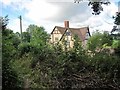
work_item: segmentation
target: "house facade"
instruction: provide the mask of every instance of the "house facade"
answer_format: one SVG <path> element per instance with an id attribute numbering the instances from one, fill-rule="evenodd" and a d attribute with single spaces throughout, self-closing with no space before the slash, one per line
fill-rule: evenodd
<path id="1" fill-rule="evenodd" d="M 75 35 L 79 38 L 82 43 L 83 46 L 85 46 L 89 37 L 91 36 L 89 31 L 89 27 L 75 28 L 70 28 L 69 25 L 69 21 L 64 21 L 64 27 L 56 26 L 54 28 L 51 33 L 51 37 L 50 42 L 53 44 L 59 44 L 57 43 L 62 44 L 63 44 L 63 41 L 67 42 L 66 43 L 66 45 L 68 48 L 72 48 L 74 45 L 74 37 Z"/>

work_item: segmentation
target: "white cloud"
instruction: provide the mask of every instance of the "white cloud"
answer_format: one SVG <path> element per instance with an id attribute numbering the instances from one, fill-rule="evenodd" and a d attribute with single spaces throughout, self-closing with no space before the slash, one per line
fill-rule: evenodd
<path id="1" fill-rule="evenodd" d="M 107 6 L 103 5 L 103 7 L 104 11 L 100 13 L 102 14 L 95 16 L 88 17 L 90 18 L 86 21 L 82 23 L 86 25 L 89 25 L 91 32 L 93 32 L 97 30 L 104 31 L 109 31 L 109 33 L 112 29 L 114 25 L 114 19 L 112 17 L 116 14 L 117 10 L 118 10 L 116 5 L 114 4 L 116 3 L 111 2 L 111 4 Z"/>
<path id="2" fill-rule="evenodd" d="M 104 10 L 104 14 L 106 14 L 112 17 L 114 15 L 115 15 L 118 10 L 118 6 L 116 5 L 114 5 L 116 4 L 112 2 L 111 4 L 107 6 L 103 5 Z"/>
<path id="3" fill-rule="evenodd" d="M 40 0 L 33 0 L 24 7 L 26 8 L 28 12 L 26 13 L 25 17 L 33 21 L 34 23 L 35 21 L 35 24 L 44 26 L 47 30 L 49 32 L 51 32 L 54 27 L 54 26 L 58 25 L 59 26 L 63 26 L 64 19 L 65 20 L 69 20 L 70 22 L 71 27 L 75 25 L 76 26 L 77 26 L 76 23 L 81 22 L 81 23 L 89 18 L 89 16 L 93 16 L 91 14 L 91 10 L 87 5 L 88 3 L 87 2 L 83 2 L 79 4 L 76 4 L 72 2 L 49 2 L 48 0 L 44 1 Z M 49 26 L 50 28 L 50 29 L 48 28 Z M 73 25 L 71 24 L 75 24 L 74 25 Z"/>
<path id="4" fill-rule="evenodd" d="M 12 1 L 13 0 L 1 0 L 2 3 L 6 5 L 10 5 Z"/>
<path id="5" fill-rule="evenodd" d="M 8 25 L 8 29 L 9 28 L 15 32 L 20 32 L 20 20 L 18 19 L 12 19 L 14 20 L 10 20 Z M 23 22 L 22 23 L 23 28 L 22 26 L 23 33 L 25 31 L 29 24 L 29 23 L 25 21 Z"/>
<path id="6" fill-rule="evenodd" d="M 26 4 L 30 2 L 30 0 L 2 0 L 0 1 L 3 5 L 1 6 L 5 7 L 9 6 L 13 8 L 12 9 L 16 10 L 21 11 L 24 9 L 25 9 Z"/>
<path id="7" fill-rule="evenodd" d="M 23 21 L 23 30 L 25 31 L 28 25 L 31 23 L 35 24 L 39 26 L 44 26 L 46 30 L 46 31 L 50 33 L 54 27 L 55 26 L 63 26 L 64 24 L 63 25 L 64 20 L 69 20 L 70 22 L 70 27 L 77 27 L 86 26 L 90 26 L 91 30 L 91 32 L 94 30 L 98 29 L 102 30 L 106 30 L 110 31 L 113 25 L 114 25 L 114 21 L 112 18 L 113 15 L 115 15 L 115 12 L 118 11 L 118 7 L 112 1 L 110 5 L 108 6 L 103 5 L 103 7 L 104 11 L 99 15 L 98 16 L 94 16 L 90 13 L 92 13 L 92 10 L 87 5 L 88 2 L 83 2 L 79 4 L 75 4 L 73 0 L 73 2 L 69 2 L 65 1 L 66 2 L 62 2 L 55 0 L 54 2 L 51 0 L 16 0 L 3 0 L 1 1 L 5 4 L 3 5 L 9 5 L 13 6 L 13 8 L 23 11 L 25 10 L 28 11 L 24 13 L 23 17 L 25 18 Z M 16 20 L 11 20 L 9 24 L 9 28 L 13 29 L 16 33 L 16 31 L 20 31 L 19 28 L 19 19 L 14 19 Z M 28 20 L 30 21 L 27 21 Z"/>
<path id="8" fill-rule="evenodd" d="M 28 11 L 26 15 L 25 16 L 30 19 L 36 22 L 41 22 L 39 21 L 47 19 L 53 16 L 57 13 L 58 13 L 59 9 L 58 11 L 59 8 L 53 5 L 50 5 L 52 4 L 45 2 L 47 1 L 39 0 L 32 0 L 32 1 L 25 6 L 25 7 L 27 10 Z"/>

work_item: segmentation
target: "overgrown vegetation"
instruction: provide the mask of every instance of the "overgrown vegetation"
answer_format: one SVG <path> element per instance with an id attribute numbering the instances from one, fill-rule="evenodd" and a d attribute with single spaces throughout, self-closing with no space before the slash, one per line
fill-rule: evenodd
<path id="1" fill-rule="evenodd" d="M 81 43 L 77 37 L 75 39 L 74 47 L 71 49 L 63 49 L 63 47 L 66 48 L 66 46 L 54 45 L 49 44 L 49 36 L 45 31 L 43 27 L 39 27 L 35 25 L 30 25 L 26 31 L 22 33 L 22 41 L 19 33 L 15 33 L 14 34 L 12 30 L 6 28 L 8 21 L 7 17 L 4 18 L 6 19 L 2 18 L 3 22 L 2 33 L 2 78 L 3 78 L 2 82 L 3 90 L 8 90 L 16 88 L 37 88 L 42 89 L 46 88 L 57 89 L 55 88 L 62 89 L 69 89 L 67 90 L 74 88 L 93 88 L 119 90 L 120 88 L 120 40 L 111 35 L 107 33 L 101 33 L 97 32 L 89 39 L 87 44 L 87 48 L 85 50 L 82 46 Z"/>

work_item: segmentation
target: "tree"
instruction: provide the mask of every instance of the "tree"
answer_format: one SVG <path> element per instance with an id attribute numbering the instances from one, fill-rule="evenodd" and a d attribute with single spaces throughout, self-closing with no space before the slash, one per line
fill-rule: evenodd
<path id="1" fill-rule="evenodd" d="M 0 17 L 0 22 L 2 25 L 2 30 L 5 30 L 9 20 L 8 17 L 8 15 L 4 16 L 6 17 Z"/>
<path id="2" fill-rule="evenodd" d="M 17 73 L 13 70 L 10 62 L 13 60 L 14 60 L 14 55 L 15 57 L 17 47 L 20 42 L 20 41 L 16 35 L 14 34 L 12 30 L 6 28 L 6 27 L 8 23 L 8 16 L 4 17 L 6 18 L 1 17 L 2 25 L 2 88 L 6 90 L 9 90 L 11 88 L 17 88 L 22 84 L 20 84 L 21 82 L 18 77 Z"/>
<path id="3" fill-rule="evenodd" d="M 88 47 L 88 49 L 89 49 L 93 51 L 97 49 L 98 47 L 99 49 L 104 47 L 107 46 L 111 46 L 112 44 L 112 37 L 108 34 L 104 33 L 104 34 L 97 32 L 93 34 L 88 41 L 88 45 L 87 43 Z"/>
<path id="4" fill-rule="evenodd" d="M 13 31 L 8 29 L 4 29 L 2 32 L 2 77 L 3 75 L 2 80 L 2 88 L 6 90 L 9 90 L 11 88 L 16 88 L 20 87 L 21 83 L 20 85 L 21 82 L 18 77 L 17 73 L 13 70 L 11 65 L 11 61 L 14 61 L 16 53 L 17 47 L 19 43 L 19 40 L 13 32 Z"/>
<path id="5" fill-rule="evenodd" d="M 116 16 L 113 17 L 114 21 L 115 19 L 114 24 L 115 24 L 117 25 L 113 26 L 113 29 L 111 31 L 111 36 L 113 36 L 113 39 L 118 40 L 120 40 L 120 12 L 118 12 L 117 11 Z"/>
<path id="6" fill-rule="evenodd" d="M 44 45 L 45 45 L 47 41 L 47 40 L 49 37 L 47 33 L 44 28 L 45 27 L 39 27 L 36 25 L 29 25 L 29 28 L 28 26 L 27 31 L 30 35 L 30 43 L 34 45 L 41 45 L 39 46 Z"/>
<path id="7" fill-rule="evenodd" d="M 26 53 L 30 52 L 37 53 L 41 51 L 39 50 L 42 50 L 46 45 L 48 37 L 48 35 L 46 31 L 45 32 L 43 27 L 39 27 L 36 25 L 29 25 L 26 31 L 28 32 L 24 32 L 22 33 L 23 39 L 22 41 L 24 42 L 20 44 L 19 47 L 19 52 L 20 56 L 25 54 Z"/>
<path id="8" fill-rule="evenodd" d="M 31 37 L 29 32 L 23 32 L 22 35 L 22 41 L 25 42 L 30 42 L 30 39 Z"/>
<path id="9" fill-rule="evenodd" d="M 115 21 L 114 23 L 117 25 L 120 25 L 120 12 L 117 12 L 115 17 L 112 17 L 116 20 Z"/>
<path id="10" fill-rule="evenodd" d="M 94 1 L 90 1 L 88 5 L 91 6 L 89 5 L 93 6 L 91 8 L 93 9 L 93 13 L 91 14 L 98 15 L 102 12 L 100 11 L 104 11 L 103 10 L 102 4 L 107 5 L 111 3 L 107 1 L 103 1 L 99 0 L 98 2 Z"/>
<path id="11" fill-rule="evenodd" d="M 105 5 L 109 5 L 111 3 L 107 0 L 87 0 L 89 1 L 88 6 L 91 6 L 91 9 L 93 9 L 93 13 L 91 14 L 98 15 L 102 12 L 100 11 L 103 11 L 103 9 L 102 5 L 104 4 Z M 74 0 L 76 4 L 77 3 L 79 3 L 83 0 Z"/>

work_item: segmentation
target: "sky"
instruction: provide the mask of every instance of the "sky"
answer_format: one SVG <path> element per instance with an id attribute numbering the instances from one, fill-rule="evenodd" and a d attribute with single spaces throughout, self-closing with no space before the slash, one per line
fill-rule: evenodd
<path id="1" fill-rule="evenodd" d="M 111 4 L 107 6 L 105 5 L 103 5 L 103 10 L 100 15 L 94 15 L 92 14 L 92 10 L 90 6 L 88 6 L 88 2 L 85 0 L 84 0 L 78 4 L 79 3 L 74 3 L 74 0 L 0 0 L 0 5 L 2 9 L 2 11 L 0 14 L 0 16 L 4 17 L 4 16 L 8 15 L 9 21 L 9 23 L 7 27 L 14 31 L 15 32 L 20 32 L 20 22 L 18 17 L 21 15 L 22 17 L 22 25 L 23 31 L 27 31 L 26 30 L 30 24 L 34 24 L 39 26 L 43 26 L 48 33 L 51 33 L 54 27 L 56 26 L 60 26 L 64 27 L 64 21 L 67 20 L 68 20 L 71 28 L 77 28 L 89 26 L 90 30 L 91 34 L 92 33 L 97 30 L 102 31 L 111 31 L 114 25 L 114 21 L 112 17 L 113 15 L 114 17 L 117 11 L 118 13 L 118 4 L 119 0 L 110 0 Z"/>

